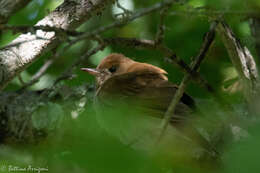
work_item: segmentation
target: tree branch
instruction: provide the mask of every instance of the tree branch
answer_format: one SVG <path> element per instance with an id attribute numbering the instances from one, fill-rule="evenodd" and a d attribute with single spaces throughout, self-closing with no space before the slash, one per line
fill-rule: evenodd
<path id="1" fill-rule="evenodd" d="M 56 79 L 53 85 L 54 86 L 61 81 L 66 79 L 71 78 L 72 74 L 72 71 L 77 67 L 83 64 L 83 62 L 85 62 L 89 57 L 93 55 L 99 51 L 104 49 L 106 45 L 104 44 L 99 44 L 98 46 L 93 49 L 88 51 L 78 59 L 66 70 Z"/>
<path id="2" fill-rule="evenodd" d="M 4 24 L 7 23 L 7 22 L 10 17 L 11 16 L 17 11 L 23 8 L 29 3 L 32 1 L 30 0 L 0 0 L 0 24 Z"/>
<path id="3" fill-rule="evenodd" d="M 10 80 L 14 79 L 13 78 L 27 67 L 45 52 L 57 46 L 63 38 L 61 35 L 60 37 L 54 32 L 45 32 L 41 30 L 37 30 L 35 34 L 28 33 L 20 35 L 17 39 L 13 40 L 11 44 L 20 43 L 19 45 L 0 51 L 0 90 L 4 88 Z M 93 15 L 103 10 L 103 9 L 107 3 L 113 0 L 107 0 L 103 1 L 99 0 L 75 0 L 73 1 L 66 1 L 58 7 L 52 12 L 47 16 L 36 24 L 36 26 L 49 26 L 59 28 L 66 30 L 72 30 L 76 28 L 85 21 L 89 19 Z M 45 38 L 43 39 L 38 39 L 38 37 Z"/>
<path id="4" fill-rule="evenodd" d="M 243 82 L 244 90 L 244 94 L 247 101 L 251 102 L 252 98 L 256 91 L 258 80 L 259 82 L 258 76 L 258 72 L 255 61 L 254 61 L 253 57 L 249 51 L 246 46 L 243 47 L 240 42 L 235 36 L 230 27 L 223 21 L 218 25 L 217 30 L 220 35 L 227 50 L 230 58 L 240 78 Z"/>
<path id="5" fill-rule="evenodd" d="M 133 15 L 132 15 L 127 18 L 122 19 L 124 20 L 118 20 L 115 22 L 103 27 L 98 28 L 91 32 L 87 32 L 71 42 L 71 44 L 77 43 L 77 42 L 85 39 L 90 38 L 101 33 L 113 28 L 122 26 L 127 24 L 136 19 L 141 17 L 152 13 L 156 11 L 158 11 L 168 6 L 170 6 L 174 3 L 178 1 L 176 0 L 164 0 L 164 1 L 157 3 L 152 6 L 147 8 L 141 9 L 139 11 L 133 12 Z"/>
<path id="6" fill-rule="evenodd" d="M 158 28 L 155 39 L 156 44 L 161 44 L 164 38 L 165 28 L 165 24 L 164 24 L 166 16 L 170 7 L 171 6 L 167 6 L 161 10 L 160 13 L 160 18 Z"/>
<path id="7" fill-rule="evenodd" d="M 27 26 L 25 25 L 13 26 L 7 25 L 2 25 L 0 28 L 2 30 L 10 30 L 14 33 L 18 33 L 18 32 L 26 34 L 27 33 L 35 34 L 38 31 L 36 30 L 41 30 L 47 32 L 55 32 L 57 34 L 65 34 L 69 36 L 78 36 L 83 34 L 83 32 L 74 31 L 70 30 L 66 30 L 62 28 L 53 27 L 46 25 Z"/>
<path id="8" fill-rule="evenodd" d="M 192 76 L 190 74 L 186 74 L 183 79 L 171 102 L 165 115 L 162 122 L 162 129 L 159 137 L 159 141 L 161 139 L 163 135 L 166 130 L 169 123 L 171 119 L 174 115 L 175 109 L 181 98 L 185 90 L 186 85 L 187 85 L 190 80 Z M 217 22 L 215 22 L 211 25 L 210 30 L 206 35 L 203 43 L 199 53 L 197 57 L 192 61 L 191 66 L 192 71 L 196 72 L 199 68 L 202 61 L 205 57 L 207 52 L 211 45 L 215 37 L 215 29 L 217 25 Z"/>
<path id="9" fill-rule="evenodd" d="M 34 84 L 39 81 L 40 78 L 45 74 L 48 69 L 55 61 L 58 57 L 54 56 L 52 58 L 47 60 L 42 67 L 38 70 L 36 74 L 33 75 L 30 81 L 25 83 L 26 82 L 21 83 L 24 85 L 19 89 L 22 90 L 23 90 L 28 87 Z M 18 76 L 20 76 L 19 74 Z"/>

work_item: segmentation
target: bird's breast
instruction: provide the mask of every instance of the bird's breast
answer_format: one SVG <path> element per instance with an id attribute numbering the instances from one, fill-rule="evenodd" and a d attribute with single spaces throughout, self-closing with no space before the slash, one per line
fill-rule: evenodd
<path id="1" fill-rule="evenodd" d="M 127 103 L 120 103 L 112 104 L 112 102 L 109 104 L 105 103 L 101 100 L 97 98 L 95 102 L 95 108 L 97 111 L 97 120 L 100 126 L 111 135 L 117 138 L 122 143 L 126 145 L 130 146 L 135 149 L 147 151 L 153 149 L 159 137 L 161 131 L 161 127 L 160 129 L 162 119 L 157 117 L 145 115 L 143 109 L 142 111 L 138 110 Z M 175 146 L 179 138 L 183 139 L 183 135 L 180 134 L 176 129 L 171 126 L 169 126 L 166 131 L 162 142 L 159 142 L 166 147 L 170 147 Z"/>

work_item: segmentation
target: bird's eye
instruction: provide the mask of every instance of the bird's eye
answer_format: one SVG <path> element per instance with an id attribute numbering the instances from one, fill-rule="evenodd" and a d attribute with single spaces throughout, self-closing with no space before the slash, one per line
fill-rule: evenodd
<path id="1" fill-rule="evenodd" d="M 111 73 L 112 73 L 116 72 L 117 68 L 116 66 L 113 66 L 108 69 Z"/>

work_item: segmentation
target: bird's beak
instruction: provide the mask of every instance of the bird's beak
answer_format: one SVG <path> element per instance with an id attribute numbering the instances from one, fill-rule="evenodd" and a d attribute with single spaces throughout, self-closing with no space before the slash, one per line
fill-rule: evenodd
<path id="1" fill-rule="evenodd" d="M 101 72 L 99 70 L 91 68 L 81 68 L 82 71 L 85 71 L 94 76 L 98 76 Z"/>

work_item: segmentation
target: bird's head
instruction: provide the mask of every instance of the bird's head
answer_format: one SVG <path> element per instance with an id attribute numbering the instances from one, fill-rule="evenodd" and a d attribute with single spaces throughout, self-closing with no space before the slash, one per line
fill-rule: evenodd
<path id="1" fill-rule="evenodd" d="M 96 76 L 97 85 L 100 86 L 108 79 L 114 76 L 123 74 L 128 73 L 132 73 L 138 72 L 136 73 L 143 72 L 150 72 L 158 74 L 160 74 L 163 79 L 167 80 L 166 76 L 167 72 L 162 69 L 152 65 L 144 63 L 140 63 L 133 60 L 124 56 L 124 55 L 116 53 L 113 53 L 104 58 L 100 63 L 95 69 L 91 68 L 81 68 L 81 70 L 85 71 L 92 75 Z"/>

